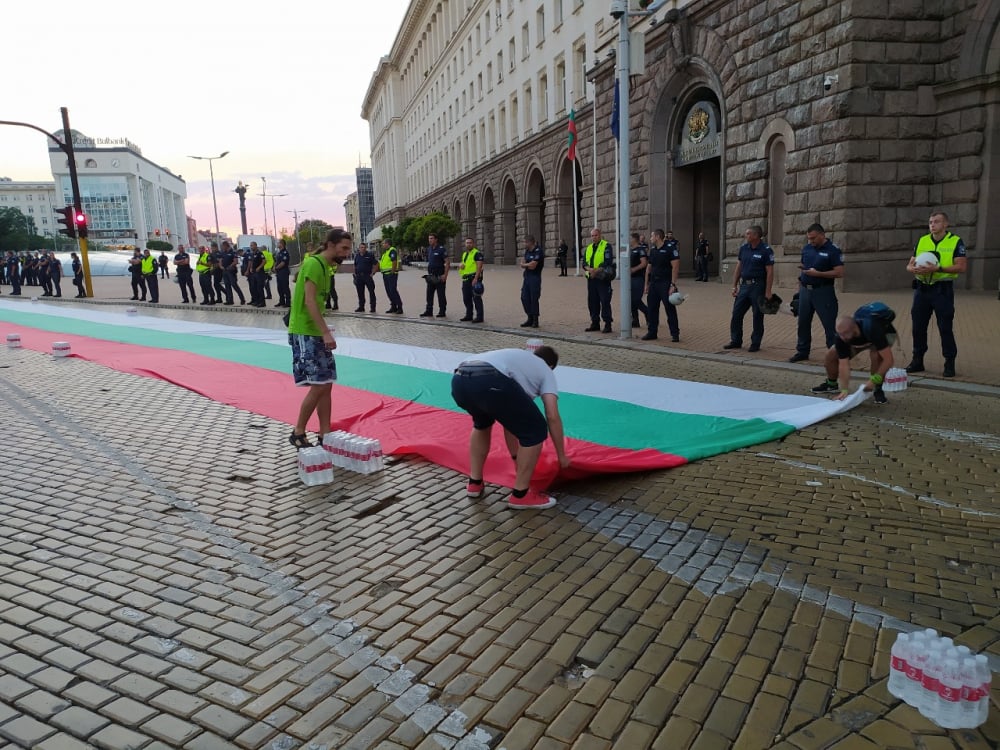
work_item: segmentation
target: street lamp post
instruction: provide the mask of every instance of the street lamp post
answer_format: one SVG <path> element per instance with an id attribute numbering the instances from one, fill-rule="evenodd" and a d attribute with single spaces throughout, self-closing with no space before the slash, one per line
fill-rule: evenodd
<path id="1" fill-rule="evenodd" d="M 306 210 L 298 209 L 291 210 L 287 210 L 288 213 L 292 213 L 294 216 L 295 226 L 294 231 L 296 242 L 296 249 L 299 254 L 300 262 L 303 257 L 299 235 L 299 222 L 298 217 L 299 213 L 306 213 Z"/>
<path id="2" fill-rule="evenodd" d="M 266 178 L 262 176 L 261 179 L 263 184 L 262 195 L 263 212 L 264 216 L 265 228 L 264 234 L 266 235 L 269 233 L 268 229 L 266 213 L 266 199 L 267 195 L 266 190 Z"/>
<path id="3" fill-rule="evenodd" d="M 272 227 L 275 232 L 275 237 L 281 239 L 278 236 L 278 230 L 275 213 L 275 206 L 274 199 L 277 197 L 286 197 L 290 194 L 272 194 L 268 196 L 271 198 L 272 208 Z"/>
<path id="4" fill-rule="evenodd" d="M 217 207 L 216 194 L 214 182 L 214 171 L 212 161 L 224 158 L 230 152 L 224 151 L 219 156 L 213 157 L 193 156 L 189 155 L 189 158 L 200 160 L 206 160 L 209 162 L 211 183 L 216 230 L 216 243 L 221 249 L 220 234 L 220 228 Z"/>

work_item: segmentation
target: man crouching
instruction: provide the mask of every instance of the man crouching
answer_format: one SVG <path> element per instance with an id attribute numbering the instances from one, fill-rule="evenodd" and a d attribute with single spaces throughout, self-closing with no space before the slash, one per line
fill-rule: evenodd
<path id="1" fill-rule="evenodd" d="M 862 306 L 851 316 L 840 316 L 836 322 L 836 336 L 834 344 L 828 351 L 825 357 L 827 380 L 812 389 L 815 394 L 836 393 L 835 400 L 842 400 L 847 396 L 850 377 L 850 360 L 858 354 L 866 350 L 870 352 L 870 377 L 863 389 L 873 392 L 875 404 L 886 404 L 887 400 L 882 387 L 886 374 L 894 365 L 892 346 L 896 339 L 896 332 L 892 324 L 896 314 L 881 302 L 874 302 Z"/>

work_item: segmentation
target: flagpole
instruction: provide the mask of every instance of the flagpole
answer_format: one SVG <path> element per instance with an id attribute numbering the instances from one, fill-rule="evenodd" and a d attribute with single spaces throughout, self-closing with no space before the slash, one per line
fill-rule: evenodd
<path id="1" fill-rule="evenodd" d="M 620 309 L 620 339 L 632 339 L 631 320 L 631 282 L 626 280 L 629 268 L 628 246 L 630 222 L 630 118 L 630 40 L 628 3 L 623 0 L 614 0 L 611 4 L 612 16 L 619 20 L 619 47 L 617 52 L 618 84 L 621 88 L 619 92 L 619 167 L 618 171 L 619 189 L 618 195 L 619 213 L 619 271 L 621 304 Z"/>
<path id="2" fill-rule="evenodd" d="M 593 199 L 592 203 L 593 217 L 593 222 L 590 227 L 597 227 L 597 201 L 598 197 L 597 178 L 597 87 L 596 78 L 591 85 L 593 86 L 592 109 L 592 193 Z M 581 257 L 583 248 L 578 245 L 577 256 L 577 276 L 581 275 Z"/>

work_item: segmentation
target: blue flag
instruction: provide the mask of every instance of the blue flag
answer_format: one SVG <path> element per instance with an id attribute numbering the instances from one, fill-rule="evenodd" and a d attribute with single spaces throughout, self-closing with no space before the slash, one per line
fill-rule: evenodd
<path id="1" fill-rule="evenodd" d="M 615 86 L 613 108 L 611 118 L 611 130 L 616 141 L 620 139 L 619 114 L 620 99 L 619 90 L 619 82 L 616 77 Z"/>

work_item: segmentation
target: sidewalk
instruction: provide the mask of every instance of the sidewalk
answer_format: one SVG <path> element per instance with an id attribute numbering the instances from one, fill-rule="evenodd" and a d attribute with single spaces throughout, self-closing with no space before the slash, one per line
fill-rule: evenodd
<path id="1" fill-rule="evenodd" d="M 543 281 L 539 330 L 519 328 L 525 317 L 520 302 L 521 271 L 511 266 L 488 267 L 484 273 L 486 318 L 485 329 L 515 329 L 525 334 L 578 341 L 598 341 L 666 351 L 685 356 L 701 356 L 751 364 L 772 363 L 796 370 L 821 374 L 824 336 L 818 317 L 813 320 L 813 347 L 810 361 L 794 365 L 787 362 L 795 351 L 797 319 L 784 312 L 766 318 L 762 351 L 750 355 L 745 348 L 731 353 L 721 348 L 729 339 L 729 323 L 732 306 L 731 286 L 716 279 L 705 284 L 682 278 L 680 288 L 689 297 L 679 309 L 681 341 L 673 345 L 666 334 L 655 342 L 639 342 L 646 328 L 634 329 L 629 340 L 620 338 L 620 281 L 614 284 L 613 312 L 614 334 L 583 333 L 589 322 L 584 278 L 572 275 L 560 277 L 557 269 L 546 266 Z M 955 330 L 959 350 L 956 379 L 941 379 L 943 361 L 936 327 L 932 321 L 929 332 L 929 350 L 925 358 L 927 372 L 911 378 L 911 383 L 955 390 L 972 391 L 1000 394 L 1000 362 L 1000 304 L 994 292 L 962 291 L 957 292 Z M 846 314 L 874 299 L 881 299 L 898 313 L 894 324 L 900 336 L 894 349 L 897 366 L 903 367 L 910 361 L 911 329 L 909 313 L 912 291 L 894 290 L 879 294 L 840 293 L 840 310 Z M 425 285 L 422 268 L 406 267 L 398 282 L 407 320 L 416 319 L 424 307 Z M 95 303 L 131 304 L 128 277 L 96 277 L 94 281 Z M 459 275 L 453 272 L 448 281 L 448 318 L 427 321 L 433 325 L 473 325 L 457 322 L 464 314 Z M 358 302 L 347 265 L 337 279 L 341 315 L 353 315 Z M 180 303 L 179 290 L 172 278 L 160 281 L 161 307 Z M 381 280 L 376 278 L 377 316 L 399 320 L 397 316 L 382 316 L 387 304 Z M 247 310 L 238 305 L 234 307 L 195 308 L 213 313 Z M 775 291 L 788 303 L 796 290 L 778 287 Z M 752 315 L 746 315 L 744 343 L 748 342 Z M 275 314 L 280 311 L 268 306 L 258 314 Z M 661 314 L 661 333 L 666 333 L 665 317 Z M 855 369 L 863 369 L 862 358 L 855 362 Z M 25 296 L 37 290 L 25 288 Z"/>

